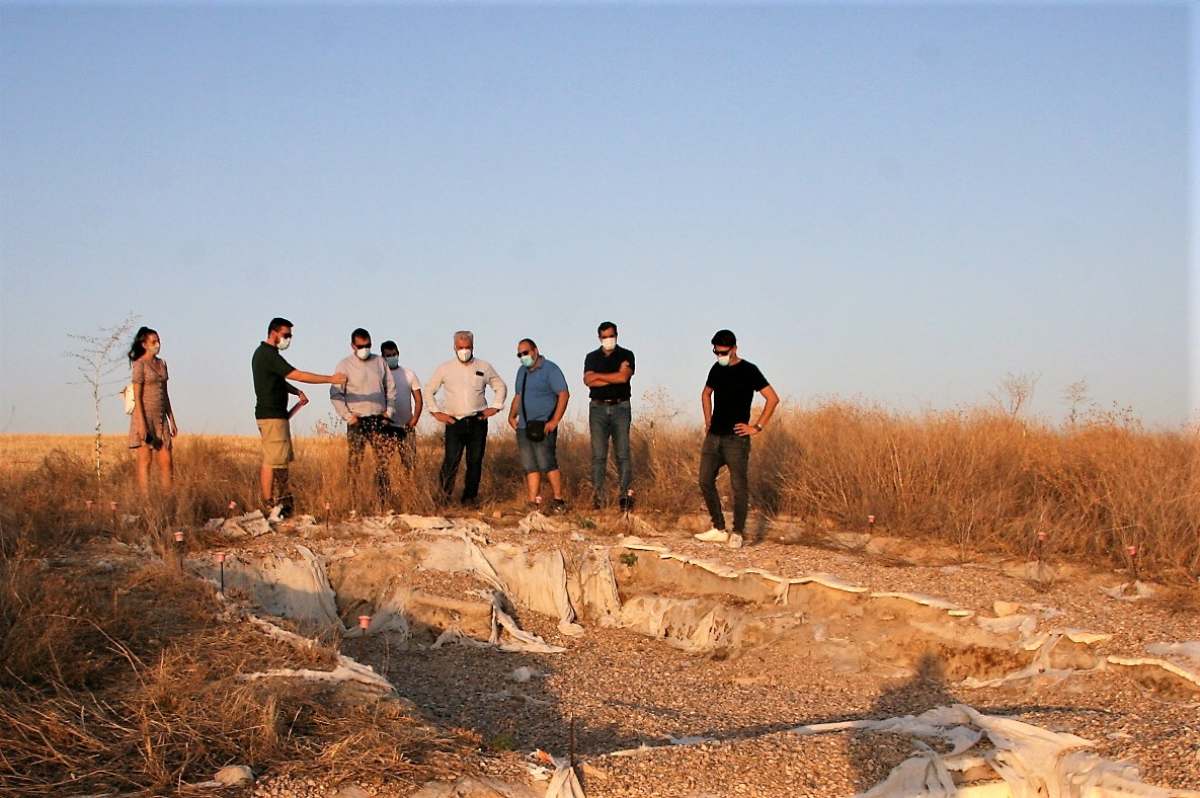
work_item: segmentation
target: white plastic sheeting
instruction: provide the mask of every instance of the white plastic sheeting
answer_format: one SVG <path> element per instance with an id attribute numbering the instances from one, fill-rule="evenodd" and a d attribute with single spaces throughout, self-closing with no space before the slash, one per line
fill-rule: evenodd
<path id="1" fill-rule="evenodd" d="M 952 776 L 986 765 L 1003 781 L 1014 798 L 1200 798 L 1200 793 L 1156 787 L 1142 782 L 1136 766 L 1102 758 L 1090 750 L 1093 742 L 1071 734 L 1057 732 L 1009 718 L 986 715 L 964 704 L 934 708 L 920 715 L 876 720 L 860 720 L 804 726 L 792 730 L 798 735 L 857 730 L 909 735 L 915 738 L 938 738 L 950 743 L 951 751 L 942 755 L 917 740 L 918 752 L 895 768 L 886 780 L 862 794 L 860 798 L 952 798 L 959 793 Z"/>
<path id="2" fill-rule="evenodd" d="M 395 694 L 395 687 L 372 668 L 342 654 L 338 654 L 336 667 L 331 671 L 322 671 L 311 669 L 272 669 L 267 671 L 245 674 L 240 677 L 243 681 L 252 681 L 267 678 L 289 678 L 317 682 L 333 683 L 352 682 L 374 688 L 387 695 Z M 308 648 L 314 645 L 314 641 L 283 629 L 260 618 L 250 617 L 248 621 L 269 636 L 287 643 L 297 648 Z"/>

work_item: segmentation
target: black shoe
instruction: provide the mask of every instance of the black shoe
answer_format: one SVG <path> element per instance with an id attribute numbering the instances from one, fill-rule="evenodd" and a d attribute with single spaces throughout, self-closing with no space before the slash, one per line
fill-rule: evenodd
<path id="1" fill-rule="evenodd" d="M 461 501 L 461 506 L 465 509 L 469 509 L 476 510 L 480 508 L 481 502 L 478 497 L 463 497 Z"/>
<path id="2" fill-rule="evenodd" d="M 619 507 L 621 511 L 627 513 L 632 511 L 634 506 L 634 497 L 631 491 L 625 495 L 620 497 L 619 502 Z"/>
<path id="3" fill-rule="evenodd" d="M 560 498 L 558 499 L 554 499 L 549 510 L 555 514 L 562 514 L 566 513 L 568 508 L 566 501 Z"/>

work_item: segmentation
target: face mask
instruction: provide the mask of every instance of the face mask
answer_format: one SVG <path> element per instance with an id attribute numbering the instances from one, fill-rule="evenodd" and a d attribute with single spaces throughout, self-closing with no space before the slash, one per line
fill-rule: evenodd
<path id="1" fill-rule="evenodd" d="M 286 338 L 280 338 L 276 346 L 278 350 L 282 351 L 288 349 L 292 341 L 291 336 Z"/>
<path id="2" fill-rule="evenodd" d="M 388 366 L 392 369 L 398 368 L 399 364 L 399 360 L 398 355 L 393 356 L 386 356 L 385 359 Z"/>
<path id="3" fill-rule="evenodd" d="M 531 355 L 520 356 L 520 361 L 523 366 L 527 368 L 531 368 L 535 361 Z"/>
<path id="4" fill-rule="evenodd" d="M 456 354 L 461 363 L 468 363 L 473 357 L 473 350 L 470 348 L 461 348 L 456 350 Z"/>
<path id="5" fill-rule="evenodd" d="M 355 350 L 355 355 L 361 360 L 367 360 L 370 356 L 370 347 L 360 347 Z"/>
<path id="6" fill-rule="evenodd" d="M 728 366 L 730 363 L 730 355 L 722 355 L 717 357 L 717 363 L 721 366 Z"/>
<path id="7" fill-rule="evenodd" d="M 612 351 L 616 348 L 617 340 L 615 337 L 606 337 L 601 339 L 601 346 L 604 351 Z"/>
<path id="8" fill-rule="evenodd" d="M 148 346 L 147 349 L 148 353 L 152 356 L 157 356 L 161 349 L 161 343 L 156 343 Z"/>

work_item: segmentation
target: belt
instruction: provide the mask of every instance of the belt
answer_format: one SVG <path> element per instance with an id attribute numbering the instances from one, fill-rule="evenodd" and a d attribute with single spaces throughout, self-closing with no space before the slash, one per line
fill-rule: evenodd
<path id="1" fill-rule="evenodd" d="M 631 401 L 628 399 L 591 399 L 591 404 L 604 405 L 615 405 L 625 403 Z"/>

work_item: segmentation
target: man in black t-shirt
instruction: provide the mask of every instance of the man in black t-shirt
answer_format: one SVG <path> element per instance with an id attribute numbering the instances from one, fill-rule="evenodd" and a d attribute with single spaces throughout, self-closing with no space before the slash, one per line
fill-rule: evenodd
<path id="1" fill-rule="evenodd" d="M 286 380 L 292 380 L 313 384 L 346 385 L 346 374 L 323 375 L 300 371 L 291 366 L 280 353 L 291 345 L 293 324 L 287 319 L 276 317 L 269 324 L 267 337 L 253 353 L 251 365 L 256 398 L 255 417 L 262 441 L 263 456 L 260 478 L 265 514 L 279 518 L 292 514 L 292 502 L 287 490 L 289 464 L 294 459 L 290 431 L 290 418 L 309 401 L 305 394 Z M 288 394 L 296 395 L 300 401 L 288 411 Z"/>
<path id="2" fill-rule="evenodd" d="M 620 480 L 619 507 L 627 512 L 633 509 L 632 469 L 630 449 L 631 409 L 631 392 L 630 381 L 635 370 L 634 352 L 617 345 L 617 326 L 609 320 L 598 326 L 600 348 L 586 354 L 584 366 L 584 382 L 590 389 L 589 421 L 592 457 L 593 507 L 599 509 L 604 501 L 604 485 L 607 469 L 609 442 L 611 437 Z"/>
<path id="3" fill-rule="evenodd" d="M 701 398 L 706 434 L 702 447 L 698 482 L 713 524 L 707 532 L 696 535 L 697 539 L 708 542 L 726 542 L 730 548 L 740 548 L 743 542 L 749 502 L 748 473 L 750 438 L 762 432 L 779 403 L 779 398 L 758 367 L 738 357 L 736 337 L 732 331 L 722 329 L 712 337 L 713 350 L 718 362 L 711 367 Z M 722 466 L 729 467 L 734 497 L 733 533 L 726 533 L 724 516 L 716 484 L 717 476 Z M 767 401 L 755 424 L 749 424 L 754 393 L 761 392 Z"/>

